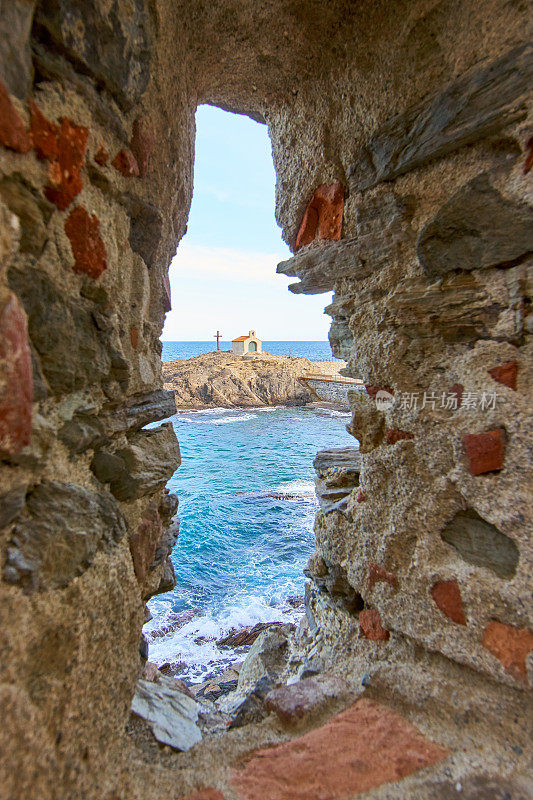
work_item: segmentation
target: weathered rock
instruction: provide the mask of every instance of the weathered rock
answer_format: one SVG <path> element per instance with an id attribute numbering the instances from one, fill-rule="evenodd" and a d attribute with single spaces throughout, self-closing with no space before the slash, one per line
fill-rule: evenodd
<path id="1" fill-rule="evenodd" d="M 0 79 L 11 93 L 21 99 L 26 99 L 32 84 L 33 70 L 31 58 L 30 37 L 35 0 L 2 0 L 0 7 Z"/>
<path id="2" fill-rule="evenodd" d="M 176 579 L 174 567 L 169 557 L 168 556 L 164 563 L 160 582 L 154 594 L 163 594 L 172 591 L 176 585 Z"/>
<path id="3" fill-rule="evenodd" d="M 4 579 L 21 585 L 28 591 L 43 590 L 63 587 L 89 567 L 97 551 L 108 552 L 126 533 L 126 522 L 114 499 L 106 491 L 97 494 L 79 485 L 54 481 L 44 481 L 29 493 L 26 499 L 26 509 L 13 530 L 4 569 Z"/>
<path id="4" fill-rule="evenodd" d="M 426 738 L 406 720 L 388 707 L 363 698 L 319 728 L 289 742 L 251 753 L 243 769 L 233 769 L 231 782 L 234 789 L 248 800 L 292 800 L 297 797 L 303 797 L 307 800 L 321 800 L 325 797 L 350 797 L 367 791 L 386 782 L 397 781 L 418 770 L 444 759 L 448 753 L 445 749 Z"/>
<path id="5" fill-rule="evenodd" d="M 22 175 L 9 178 L 5 178 L 0 181 L 0 196 L 12 212 L 16 214 L 20 221 L 21 229 L 20 251 L 36 256 L 40 255 L 47 239 L 47 227 L 53 208 L 52 204 L 41 197 L 28 185 L 21 179 Z"/>
<path id="6" fill-rule="evenodd" d="M 155 502 L 152 501 L 144 513 L 140 524 L 136 530 L 129 536 L 129 544 L 136 576 L 142 587 L 153 564 L 156 548 L 162 533 L 162 525 Z"/>
<path id="7" fill-rule="evenodd" d="M 179 691 L 166 685 L 161 685 L 142 679 L 138 681 L 132 704 L 132 712 L 147 722 L 156 738 L 160 743 L 169 745 L 177 750 L 186 751 L 202 739 L 201 733 L 196 723 L 198 719 L 198 708 L 196 702 Z"/>
<path id="8" fill-rule="evenodd" d="M 134 395 L 126 399 L 125 404 L 107 411 L 103 410 L 98 416 L 94 413 L 81 412 L 74 415 L 72 419 L 65 423 L 60 430 L 59 435 L 60 440 L 69 447 L 72 452 L 77 453 L 105 444 L 107 440 L 125 432 L 139 430 L 147 424 L 167 418 L 175 413 L 175 402 L 173 393 L 159 390 L 142 395 Z"/>
<path id="9" fill-rule="evenodd" d="M 132 250 L 141 256 L 149 269 L 152 265 L 162 236 L 163 217 L 159 209 L 153 204 L 131 195 L 125 195 L 122 200 L 130 217 L 130 231 L 129 240 Z"/>
<path id="10" fill-rule="evenodd" d="M 240 671 L 238 685 L 239 691 L 255 685 L 261 678 L 266 677 L 273 679 L 282 672 L 286 665 L 289 657 L 289 637 L 296 626 L 284 624 L 268 628 L 261 632 L 251 647 Z"/>
<path id="11" fill-rule="evenodd" d="M 500 531 L 493 525 L 485 521 L 473 510 L 457 513 L 441 532 L 442 539 L 455 548 L 464 560 L 476 566 L 490 569 L 501 578 L 509 579 L 515 575 L 519 557 L 519 551 L 514 541 Z"/>
<path id="12" fill-rule="evenodd" d="M 135 119 L 132 129 L 132 135 L 130 145 L 133 154 L 138 164 L 140 177 L 144 177 L 148 172 L 151 155 L 155 147 L 155 134 L 151 123 L 149 119 L 145 117 Z"/>
<path id="13" fill-rule="evenodd" d="M 312 716 L 335 706 L 336 701 L 344 700 L 346 706 L 354 698 L 348 683 L 341 677 L 329 674 L 323 674 L 316 677 L 309 677 L 287 686 L 283 686 L 269 692 L 265 700 L 266 711 L 274 712 L 285 725 L 294 725 Z"/>
<path id="14" fill-rule="evenodd" d="M 292 258 L 277 265 L 277 273 L 300 278 L 300 283 L 290 284 L 289 289 L 292 293 L 317 294 L 331 291 L 335 286 L 335 282 L 342 278 L 362 280 L 390 264 L 391 260 L 398 257 L 400 242 L 409 240 L 412 235 L 405 223 L 410 216 L 409 203 L 390 192 L 386 198 L 380 198 L 379 204 L 369 199 L 358 211 L 358 236 L 336 242 L 316 243 L 302 249 Z"/>
<path id="15" fill-rule="evenodd" d="M 112 5 L 97 3 L 89 8 L 82 0 L 59 0 L 53 4 L 40 3 L 36 14 L 37 32 L 46 41 L 49 48 L 55 47 L 60 54 L 66 53 L 75 63 L 81 63 L 97 83 L 103 83 L 123 108 L 128 109 L 138 100 L 148 85 L 150 74 L 150 33 L 148 11 L 142 0 L 133 0 L 125 10 L 120 0 L 113 0 Z"/>
<path id="16" fill-rule="evenodd" d="M 253 688 L 247 695 L 245 699 L 239 704 L 229 725 L 229 729 L 233 729 L 241 727 L 248 724 L 259 722 L 267 716 L 268 712 L 265 705 L 265 699 L 275 684 L 275 680 L 273 676 L 264 676 L 256 682 Z"/>
<path id="17" fill-rule="evenodd" d="M 31 139 L 22 120 L 11 99 L 9 93 L 4 84 L 0 80 L 0 145 L 5 147 L 18 153 L 27 153 L 31 148 Z"/>
<path id="18" fill-rule="evenodd" d="M 65 231 L 70 241 L 74 259 L 73 271 L 77 273 L 84 273 L 95 280 L 107 269 L 107 262 L 106 249 L 100 233 L 100 223 L 96 215 L 88 213 L 84 207 L 78 206 L 70 214 L 65 223 Z"/>
<path id="19" fill-rule="evenodd" d="M 335 448 L 317 453 L 313 465 L 317 474 L 315 481 L 315 489 L 320 508 L 325 514 L 335 511 L 342 511 L 346 510 L 348 499 L 352 491 L 359 483 L 359 477 L 361 458 L 357 448 Z"/>
<path id="20" fill-rule="evenodd" d="M 24 507 L 27 485 L 22 485 L 0 494 L 0 528 L 4 527 L 14 520 Z"/>
<path id="21" fill-rule="evenodd" d="M 108 378 L 113 370 L 105 332 L 99 331 L 94 322 L 91 303 L 81 298 L 69 297 L 59 291 L 48 276 L 39 269 L 28 268 L 23 271 L 10 270 L 9 279 L 13 289 L 20 298 L 27 314 L 30 338 L 39 356 L 42 369 L 53 394 L 61 394 L 83 388 L 89 384 Z"/>
<path id="22" fill-rule="evenodd" d="M 309 559 L 308 565 L 308 569 L 303 573 L 312 578 L 317 587 L 321 590 L 326 592 L 338 601 L 340 601 L 345 610 L 351 614 L 355 614 L 363 609 L 364 605 L 362 597 L 354 588 L 349 581 L 345 568 L 338 564 L 327 562 L 320 557 L 317 558 L 313 556 Z"/>
<path id="23" fill-rule="evenodd" d="M 180 452 L 172 424 L 168 422 L 162 426 L 141 431 L 132 435 L 126 444 L 112 449 L 98 449 L 90 466 L 97 478 L 104 483 L 109 483 L 111 491 L 119 500 L 127 500 L 141 497 L 152 492 L 157 488 L 162 487 L 180 465 Z"/>
<path id="24" fill-rule="evenodd" d="M 448 201 L 422 231 L 417 241 L 417 255 L 426 274 L 432 278 L 440 277 L 455 270 L 472 270 L 509 265 L 533 251 L 533 213 L 527 204 L 507 199 L 491 185 L 488 173 L 483 173 L 472 180 Z"/>
<path id="25" fill-rule="evenodd" d="M 178 518 L 165 529 L 164 529 L 158 541 L 155 549 L 152 567 L 155 567 L 162 563 L 169 557 L 178 539 L 180 526 L 180 522 Z"/>
<path id="26" fill-rule="evenodd" d="M 492 620 L 484 631 L 482 645 L 500 660 L 506 670 L 518 681 L 528 683 L 527 678 L 526 658 L 533 648 L 533 632 L 527 628 L 519 628 Z"/>
<path id="27" fill-rule="evenodd" d="M 263 631 L 273 629 L 281 626 L 283 630 L 286 630 L 286 623 L 257 623 L 252 626 L 246 626 L 239 630 L 233 630 L 228 634 L 217 641 L 217 647 L 234 647 L 251 646 Z"/>
<path id="28" fill-rule="evenodd" d="M 473 68 L 452 82 L 440 94 L 389 120 L 372 138 L 358 154 L 350 172 L 349 186 L 352 191 L 365 189 L 405 173 L 473 142 L 495 133 L 507 126 L 524 118 L 526 113 L 526 98 L 530 87 L 532 71 L 532 49 L 529 43 L 512 49 L 493 61 Z"/>
<path id="29" fill-rule="evenodd" d="M 32 426 L 33 376 L 30 348 L 28 343 L 27 322 L 22 306 L 14 294 L 10 294 L 0 313 L 0 455 L 16 455 L 30 442 Z"/>

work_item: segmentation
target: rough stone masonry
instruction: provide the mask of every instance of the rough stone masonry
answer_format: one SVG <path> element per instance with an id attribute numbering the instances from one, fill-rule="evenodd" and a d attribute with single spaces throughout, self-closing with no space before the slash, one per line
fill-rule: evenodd
<path id="1" fill-rule="evenodd" d="M 532 51 L 526 40 L 529 6 L 519 0 L 253 0 L 0 0 L 0 796 L 3 800 L 199 798 L 266 798 L 283 797 L 283 774 L 314 774 L 318 758 L 330 796 L 343 800 L 369 790 L 377 798 L 526 797 L 533 638 L 531 616 L 531 338 L 533 126 L 531 116 Z M 315 636 L 308 649 L 366 691 L 365 704 L 328 727 L 273 749 L 273 770 L 241 766 L 251 750 L 291 739 L 273 720 L 231 732 L 180 755 L 143 747 L 126 729 L 139 671 L 143 608 L 148 598 L 172 585 L 169 526 L 178 506 L 164 485 L 179 463 L 179 447 L 170 424 L 144 428 L 173 414 L 173 395 L 162 390 L 159 335 L 171 301 L 167 267 L 186 228 L 193 187 L 194 113 L 200 102 L 245 114 L 268 126 L 277 176 L 276 217 L 295 256 L 282 270 L 298 278 L 295 292 L 333 291 L 330 338 L 334 354 L 348 361 L 347 374 L 363 378 L 367 391 L 353 394 L 350 430 L 360 443 L 360 476 L 340 508 L 316 515 L 316 553 L 310 561 L 306 612 Z M 400 738 L 418 743 L 419 756 L 394 750 L 395 768 L 366 783 L 348 748 L 332 761 L 343 785 L 327 772 L 323 751 L 349 725 L 367 725 L 380 753 L 390 754 Z M 380 388 L 394 397 L 386 409 L 375 403 Z M 322 796 L 316 779 L 303 796 Z"/>

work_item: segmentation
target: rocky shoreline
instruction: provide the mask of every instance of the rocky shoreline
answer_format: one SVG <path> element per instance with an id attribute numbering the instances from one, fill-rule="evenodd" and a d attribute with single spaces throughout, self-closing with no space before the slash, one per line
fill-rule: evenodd
<path id="1" fill-rule="evenodd" d="M 299 380 L 303 374 L 317 372 L 315 363 L 306 358 L 298 357 L 272 356 L 266 353 L 251 357 L 235 356 L 230 352 L 214 351 L 190 359 L 163 362 L 164 387 L 174 392 L 178 410 L 202 410 L 216 408 L 254 408 L 266 406 L 301 406 L 316 401 L 317 397 Z"/>

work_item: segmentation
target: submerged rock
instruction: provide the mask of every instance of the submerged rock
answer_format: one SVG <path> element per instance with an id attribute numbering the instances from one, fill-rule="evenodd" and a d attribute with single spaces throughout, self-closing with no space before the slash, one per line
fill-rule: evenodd
<path id="1" fill-rule="evenodd" d="M 132 704 L 132 712 L 145 721 L 150 727 L 155 737 L 160 743 L 169 745 L 175 749 L 182 751 L 187 751 L 202 738 L 201 732 L 197 725 L 198 717 L 198 708 L 197 703 L 174 686 L 169 685 L 168 681 L 156 683 L 141 679 L 138 681 Z"/>
<path id="2" fill-rule="evenodd" d="M 285 628 L 288 624 L 279 622 L 257 623 L 252 626 L 246 626 L 239 630 L 232 629 L 229 634 L 217 641 L 217 647 L 239 647 L 252 645 L 263 631 L 269 629 L 281 626 Z M 295 629 L 294 625 L 291 629 Z"/>

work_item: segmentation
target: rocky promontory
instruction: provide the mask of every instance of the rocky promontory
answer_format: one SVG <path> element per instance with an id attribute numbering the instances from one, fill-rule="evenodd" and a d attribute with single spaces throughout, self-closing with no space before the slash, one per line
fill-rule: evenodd
<path id="1" fill-rule="evenodd" d="M 174 392 L 178 409 L 200 409 L 220 407 L 255 407 L 277 405 L 303 405 L 317 399 L 298 379 L 306 373 L 316 372 L 316 365 L 310 360 L 300 357 L 282 357 L 263 354 L 251 357 L 236 356 L 229 352 L 215 351 L 189 359 L 163 362 L 164 387 Z"/>

